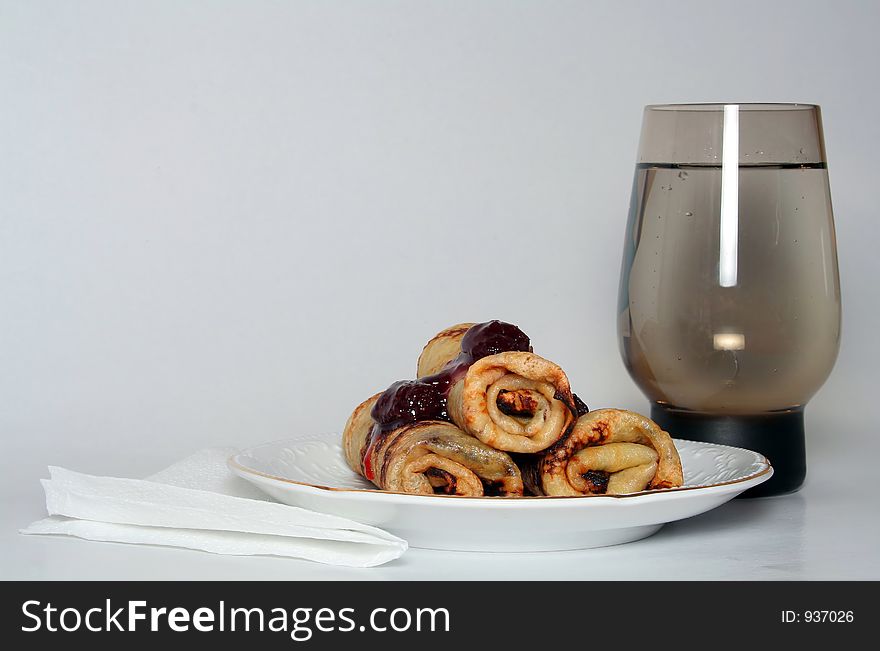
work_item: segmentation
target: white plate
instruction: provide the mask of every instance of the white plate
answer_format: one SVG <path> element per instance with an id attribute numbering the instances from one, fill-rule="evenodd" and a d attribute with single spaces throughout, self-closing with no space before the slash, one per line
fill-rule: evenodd
<path id="1" fill-rule="evenodd" d="M 717 507 L 742 492 L 769 479 L 774 471 L 765 457 L 755 452 L 727 446 L 679 440 L 675 441 L 682 460 L 685 483 L 681 488 L 614 496 L 503 498 L 411 495 L 381 491 L 353 472 L 345 463 L 337 435 L 279 441 L 256 446 L 229 458 L 230 469 L 282 503 L 338 515 L 382 528 L 408 541 L 412 547 L 470 551 L 543 551 L 591 548 L 634 541 L 655 533 L 665 523 L 690 517 Z"/>

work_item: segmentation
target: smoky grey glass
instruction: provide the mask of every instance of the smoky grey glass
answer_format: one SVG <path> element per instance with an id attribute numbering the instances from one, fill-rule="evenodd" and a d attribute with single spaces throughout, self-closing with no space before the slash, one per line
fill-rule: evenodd
<path id="1" fill-rule="evenodd" d="M 618 326 L 621 354 L 632 377 L 652 403 L 652 416 L 674 435 L 771 451 L 778 477 L 764 490 L 777 493 L 793 490 L 803 482 L 803 407 L 829 376 L 838 352 L 841 326 L 841 304 L 835 235 L 820 108 L 810 104 L 684 104 L 646 106 L 624 245 L 619 297 Z M 795 474 L 784 482 L 788 460 Z"/>

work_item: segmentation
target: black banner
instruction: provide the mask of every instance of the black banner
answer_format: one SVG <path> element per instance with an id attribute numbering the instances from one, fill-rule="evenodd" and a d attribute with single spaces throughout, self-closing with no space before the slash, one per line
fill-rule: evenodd
<path id="1" fill-rule="evenodd" d="M 556 644 L 647 643 L 669 648 L 737 644 L 763 647 L 769 636 L 794 644 L 841 644 L 878 629 L 876 583 L 808 582 L 793 583 L 606 582 L 339 582 L 258 583 L 254 582 L 90 582 L 3 583 L 2 610 L 3 638 L 18 642 L 10 648 L 39 648 L 79 641 L 94 649 L 114 649 L 133 640 L 159 643 L 168 650 L 218 642 L 221 637 L 269 649 L 338 648 L 342 644 L 380 644 L 388 648 L 463 645 L 485 639 L 493 647 L 553 649 Z"/>

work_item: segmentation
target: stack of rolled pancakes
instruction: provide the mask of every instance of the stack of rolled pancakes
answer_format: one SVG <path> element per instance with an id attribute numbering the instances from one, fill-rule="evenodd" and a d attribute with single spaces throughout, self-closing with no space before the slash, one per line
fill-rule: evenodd
<path id="1" fill-rule="evenodd" d="M 418 362 L 418 379 L 398 382 L 355 407 L 343 431 L 343 447 L 348 465 L 381 489 L 404 493 L 472 496 L 567 496 L 630 493 L 681 486 L 683 481 L 680 458 L 669 434 L 643 415 L 619 409 L 590 410 L 572 393 L 567 376 L 558 365 L 533 353 L 529 340 L 517 327 L 496 320 L 480 324 L 458 324 L 436 334 L 424 348 Z"/>

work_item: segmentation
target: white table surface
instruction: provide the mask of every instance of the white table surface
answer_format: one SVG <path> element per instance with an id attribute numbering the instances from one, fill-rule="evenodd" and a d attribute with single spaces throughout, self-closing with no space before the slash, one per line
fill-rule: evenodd
<path id="1" fill-rule="evenodd" d="M 18 535 L 16 529 L 43 515 L 41 489 L 32 468 L 45 453 L 32 449 L 19 464 L 12 464 L 2 480 L 6 496 L 0 530 L 0 575 L 4 579 L 358 579 L 669 579 L 880 579 L 880 511 L 876 491 L 876 439 L 866 426 L 861 432 L 846 426 L 841 436 L 818 435 L 815 427 L 831 428 L 831 409 L 826 409 L 827 416 L 813 419 L 809 445 L 811 462 L 808 482 L 800 492 L 782 497 L 733 501 L 709 513 L 665 526 L 651 538 L 621 546 L 590 550 L 532 554 L 453 553 L 411 549 L 401 559 L 379 568 L 355 569 L 332 567 L 297 560 L 263 557 L 226 557 L 188 550 L 91 542 L 68 538 L 29 537 Z M 137 467 L 144 474 L 178 458 L 161 449 L 140 455 L 137 464 L 123 449 L 100 461 L 109 468 Z M 98 470 L 88 462 L 88 452 L 65 454 L 69 466 L 91 472 Z"/>

